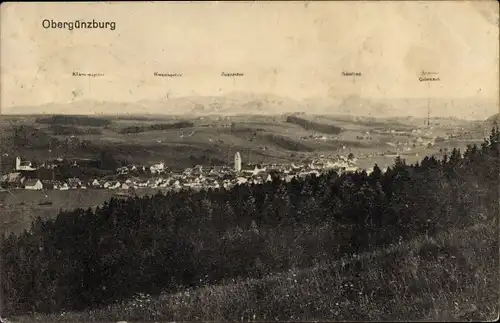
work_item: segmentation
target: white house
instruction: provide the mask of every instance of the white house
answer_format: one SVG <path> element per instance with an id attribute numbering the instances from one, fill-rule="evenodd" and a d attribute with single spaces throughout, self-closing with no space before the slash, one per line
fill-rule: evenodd
<path id="1" fill-rule="evenodd" d="M 163 173 L 165 170 L 165 166 L 163 162 L 157 164 L 155 164 L 150 167 L 150 172 L 153 174 L 159 173 Z"/>
<path id="2" fill-rule="evenodd" d="M 180 182 L 181 181 L 177 180 L 171 185 L 175 188 L 180 188 L 181 186 Z"/>
<path id="3" fill-rule="evenodd" d="M 43 185 L 41 181 L 38 179 L 29 179 L 25 181 L 24 185 L 26 190 L 41 190 L 43 189 Z"/>
<path id="4" fill-rule="evenodd" d="M 122 175 L 124 175 L 128 174 L 129 170 L 127 167 L 119 167 L 121 168 L 117 168 L 117 174 Z"/>
<path id="5" fill-rule="evenodd" d="M 320 172 L 316 170 L 312 170 L 312 171 L 305 172 L 301 172 L 299 173 L 299 177 L 304 178 L 310 175 L 315 175 L 313 176 L 318 177 L 320 174 Z"/>
<path id="6" fill-rule="evenodd" d="M 265 167 L 261 168 L 260 168 L 257 166 L 256 165 L 252 173 L 254 175 L 260 174 L 258 173 L 266 171 L 266 168 Z"/>
<path id="7" fill-rule="evenodd" d="M 148 187 L 148 186 L 150 182 L 147 180 L 139 180 L 135 182 L 135 186 L 138 187 Z"/>
<path id="8" fill-rule="evenodd" d="M 158 186 L 165 182 L 165 180 L 164 179 L 160 177 L 161 178 L 157 178 L 153 180 L 154 184 L 157 186 Z"/>
<path id="9" fill-rule="evenodd" d="M 91 187 L 96 188 L 101 188 L 102 186 L 101 182 L 97 179 L 94 179 L 91 183 Z"/>
<path id="10" fill-rule="evenodd" d="M 109 181 L 104 184 L 104 188 L 111 189 L 116 189 L 120 187 L 121 185 L 119 181 Z"/>

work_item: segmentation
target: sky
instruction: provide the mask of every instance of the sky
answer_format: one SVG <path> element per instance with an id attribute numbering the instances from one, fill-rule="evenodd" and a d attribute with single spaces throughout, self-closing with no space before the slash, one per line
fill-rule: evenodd
<path id="1" fill-rule="evenodd" d="M 3 3 L 0 8 L 0 105 L 2 113 L 15 113 L 15 107 L 86 100 L 125 102 L 162 99 L 168 92 L 171 97 L 221 95 L 237 91 L 275 94 L 299 100 L 307 98 L 342 98 L 354 94 L 367 98 L 476 98 L 497 100 L 499 84 L 499 47 L 498 6 L 497 1 L 463 2 L 442 1 L 434 2 L 346 2 L 259 2 L 225 3 L 216 1 L 200 3 L 175 2 L 157 3 Z M 46 29 L 41 25 L 44 19 L 58 21 L 91 20 L 116 22 L 116 29 Z M 440 80 L 429 85 L 417 79 L 422 70 L 438 72 Z M 73 72 L 101 73 L 105 76 L 92 78 L 71 76 Z M 182 77 L 155 77 L 153 73 L 182 73 Z M 341 76 L 342 71 L 363 73 L 357 78 Z M 222 77 L 221 72 L 243 73 L 243 77 Z"/>

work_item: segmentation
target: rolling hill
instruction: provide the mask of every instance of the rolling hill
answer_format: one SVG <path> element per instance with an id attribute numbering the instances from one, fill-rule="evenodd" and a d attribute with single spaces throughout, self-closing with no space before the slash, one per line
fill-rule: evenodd
<path id="1" fill-rule="evenodd" d="M 498 114 L 493 115 L 489 117 L 488 117 L 486 121 L 489 122 L 493 123 L 494 122 L 500 122 L 500 113 L 496 113 Z"/>

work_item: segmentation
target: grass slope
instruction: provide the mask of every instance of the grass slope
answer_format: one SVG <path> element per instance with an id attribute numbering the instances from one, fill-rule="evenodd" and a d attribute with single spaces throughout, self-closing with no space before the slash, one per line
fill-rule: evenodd
<path id="1" fill-rule="evenodd" d="M 380 320 L 429 320 L 433 321 L 492 320 L 498 316 L 499 284 L 498 275 L 499 243 L 498 223 L 495 219 L 494 223 L 482 224 L 463 230 L 452 230 L 442 233 L 435 239 L 424 237 L 385 249 L 320 264 L 313 268 L 287 272 L 266 277 L 260 280 L 252 279 L 228 282 L 218 286 L 209 286 L 172 295 L 162 295 L 154 297 L 142 295 L 133 300 L 99 309 L 76 313 L 64 313 L 49 315 L 35 314 L 28 316 L 10 318 L 11 322 L 81 322 L 133 320 L 148 321 L 190 321 L 194 320 L 235 321 L 291 320 L 296 321 L 323 320 L 347 321 Z"/>

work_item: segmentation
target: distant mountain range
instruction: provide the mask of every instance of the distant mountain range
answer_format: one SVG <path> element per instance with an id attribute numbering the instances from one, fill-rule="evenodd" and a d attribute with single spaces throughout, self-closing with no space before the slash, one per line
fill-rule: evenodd
<path id="1" fill-rule="evenodd" d="M 431 108 L 431 117 L 445 117 L 484 120 L 499 110 L 498 102 L 471 98 L 450 100 L 440 99 L 408 99 L 369 99 L 353 95 L 343 99 L 333 99 L 311 98 L 300 101 L 271 94 L 258 94 L 235 92 L 224 96 L 199 96 L 172 98 L 162 101 L 152 101 L 146 100 L 129 103 L 93 101 L 89 100 L 74 101 L 66 104 L 46 104 L 39 106 L 16 107 L 16 114 L 66 114 L 87 115 L 91 114 L 122 115 L 204 115 L 216 114 L 221 115 L 254 114 L 271 115 L 302 112 L 313 115 L 341 115 L 366 116 L 381 118 L 409 116 L 417 118 L 427 118 L 428 103 Z"/>

